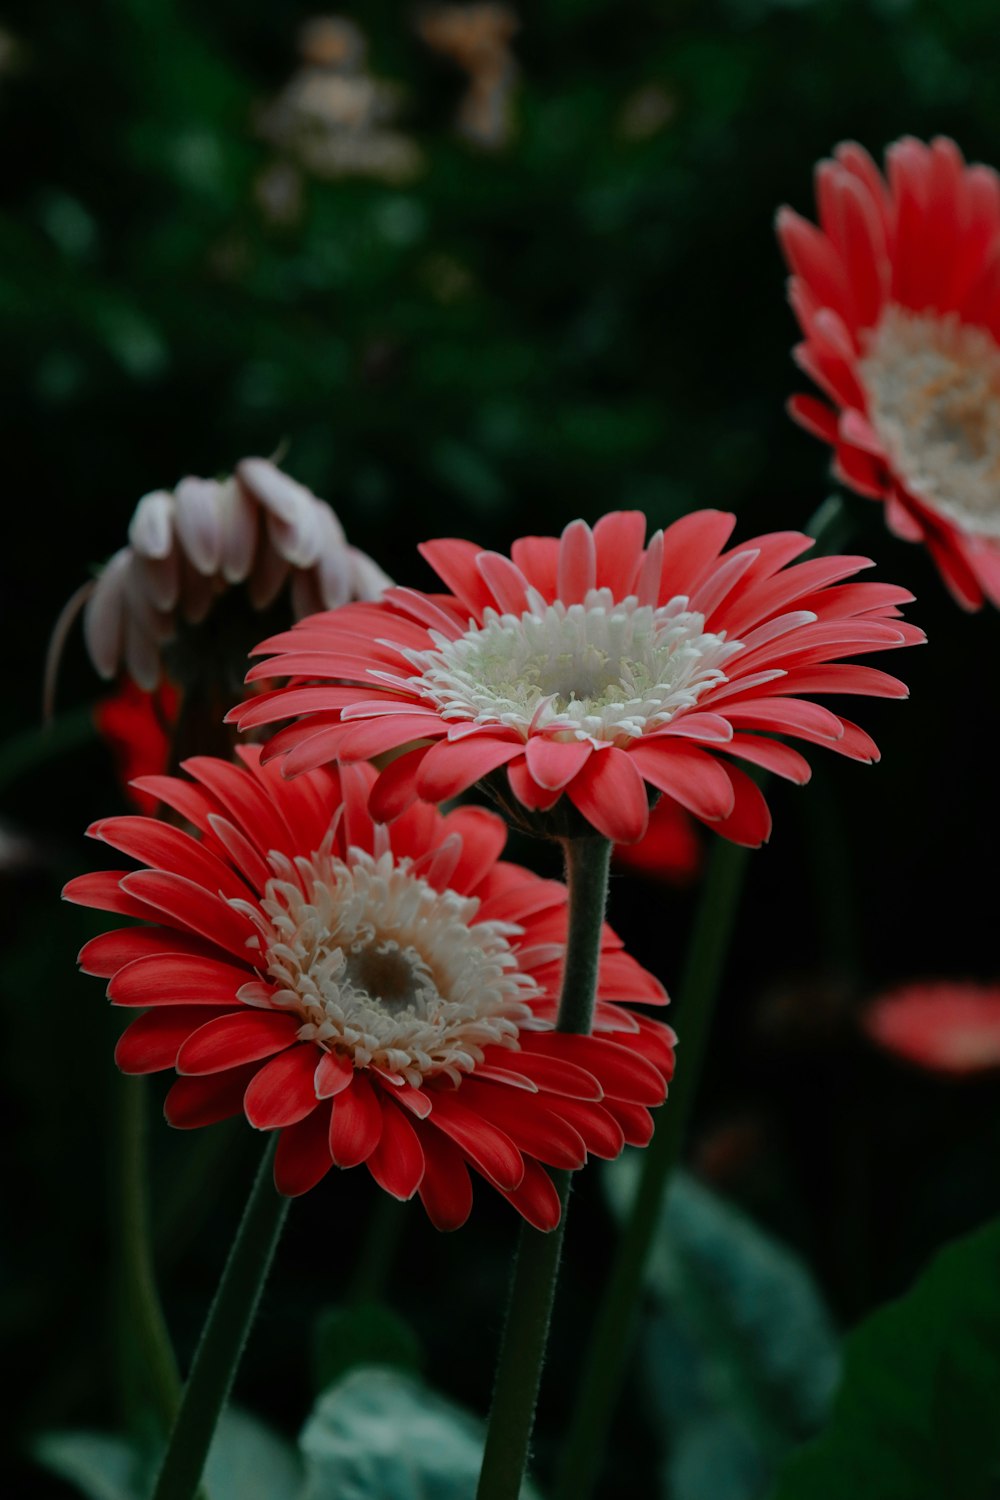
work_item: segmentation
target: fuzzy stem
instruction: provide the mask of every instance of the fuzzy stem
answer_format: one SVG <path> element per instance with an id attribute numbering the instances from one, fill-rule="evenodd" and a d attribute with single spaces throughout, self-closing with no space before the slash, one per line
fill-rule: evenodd
<path id="1" fill-rule="evenodd" d="M 118 1330 L 120 1345 L 119 1369 L 124 1406 L 133 1407 L 138 1359 L 143 1392 L 150 1401 L 162 1437 L 171 1430 L 180 1402 L 181 1383 L 156 1284 L 149 1234 L 146 1083 L 144 1078 L 120 1076 L 116 1084 L 118 1095 L 116 1198 L 119 1251 Z"/>
<path id="2" fill-rule="evenodd" d="M 152 1500 L 191 1500 L 197 1490 L 220 1415 L 226 1404 L 288 1209 L 289 1200 L 276 1192 L 272 1178 L 277 1131 L 267 1146 L 200 1339 Z"/>
<path id="3" fill-rule="evenodd" d="M 638 1306 L 643 1293 L 646 1265 L 669 1180 L 680 1156 L 686 1126 L 699 1085 L 713 1014 L 742 892 L 749 851 L 722 839 L 715 842 L 680 985 L 678 1002 L 679 1064 L 660 1123 L 645 1154 L 639 1188 L 621 1237 L 594 1324 L 553 1500 L 587 1500 L 599 1478 L 602 1456 L 631 1345 Z M 853 522 L 839 495 L 832 495 L 818 508 L 805 529 L 815 540 L 814 557 L 845 543 Z"/>
<path id="4" fill-rule="evenodd" d="M 551 1173 L 563 1208 L 558 1226 L 545 1234 L 526 1224 L 521 1227 L 498 1366 L 477 1500 L 517 1500 L 525 1473 L 555 1292 L 572 1174 L 565 1169 Z M 591 1030 L 598 975 L 602 923 L 607 897 L 611 844 L 602 838 L 588 837 L 564 841 L 566 875 L 569 894 L 569 927 L 557 1030 L 585 1035 Z"/>

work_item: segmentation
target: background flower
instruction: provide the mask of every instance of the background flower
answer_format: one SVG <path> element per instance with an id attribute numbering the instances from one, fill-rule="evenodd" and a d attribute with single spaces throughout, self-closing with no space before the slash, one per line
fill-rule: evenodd
<path id="1" fill-rule="evenodd" d="M 333 509 L 266 459 L 242 459 L 233 475 L 224 480 L 186 478 L 172 491 L 156 491 L 141 498 L 129 526 L 129 543 L 110 558 L 84 607 L 84 633 L 94 667 L 110 680 L 123 668 L 147 692 L 158 686 L 163 669 L 163 648 L 176 640 L 185 626 L 203 626 L 220 598 L 239 585 L 252 612 L 269 608 L 287 586 L 296 617 L 352 599 L 374 599 L 390 583 L 373 559 L 349 545 Z M 195 649 L 199 657 L 207 648 L 203 638 Z"/>
<path id="2" fill-rule="evenodd" d="M 797 421 L 834 446 L 837 477 L 861 494 L 884 502 L 887 523 L 897 536 L 926 544 L 953 596 L 967 609 L 1000 602 L 1000 235 L 1000 180 L 989 166 L 967 166 L 956 143 L 939 136 L 929 146 L 908 136 L 887 148 L 885 177 L 857 143 L 845 142 L 815 170 L 819 229 L 786 207 L 778 216 L 778 233 L 791 270 L 790 299 L 804 336 L 794 356 L 832 404 L 799 395 L 790 404 Z"/>
<path id="3" fill-rule="evenodd" d="M 754 781 L 719 751 L 802 784 L 810 774 L 804 757 L 772 735 L 794 736 L 867 762 L 878 753 L 865 731 L 801 695 L 830 693 L 906 697 L 905 685 L 875 669 L 839 659 L 920 642 L 924 634 L 898 617 L 909 592 L 884 583 L 841 583 L 870 564 L 860 557 L 823 557 L 787 566 L 811 546 L 809 537 L 787 532 L 756 538 L 723 552 L 736 517 L 712 510 L 685 516 L 645 544 L 646 518 L 639 512 L 611 512 L 592 528 L 577 520 L 559 538 L 528 537 L 515 542 L 510 558 L 455 539 L 424 543 L 420 550 L 453 593 L 433 596 L 393 588 L 380 603 L 356 605 L 312 618 L 256 649 L 268 659 L 252 669 L 247 681 L 290 676 L 294 683 L 244 704 L 231 715 L 243 730 L 298 715 L 300 721 L 279 732 L 267 748 L 290 776 L 335 757 L 353 761 L 416 744 L 382 773 L 372 800 L 376 816 L 392 817 L 417 796 L 439 802 L 500 771 L 514 806 L 545 814 L 565 795 L 578 813 L 603 835 L 623 844 L 640 839 L 648 827 L 648 784 L 735 842 L 757 846 L 770 834 L 770 814 Z"/>
<path id="4" fill-rule="evenodd" d="M 1000 1068 L 1000 985 L 956 980 L 916 981 L 897 987 L 874 1000 L 864 1012 L 863 1025 L 869 1037 L 883 1049 L 930 1071 L 962 1078 Z"/>
<path id="5" fill-rule="evenodd" d="M 460 809 L 446 816 L 419 804 L 388 829 L 374 824 L 365 807 L 374 773 L 365 768 L 314 772 L 290 784 L 247 747 L 240 766 L 202 756 L 187 763 L 192 779 L 146 776 L 139 786 L 193 823 L 201 838 L 147 818 L 112 818 L 93 825 L 91 835 L 149 865 L 147 869 L 80 876 L 65 888 L 68 900 L 152 922 L 110 932 L 85 945 L 82 968 L 109 979 L 114 1004 L 148 1008 L 122 1034 L 115 1057 L 125 1072 L 144 1073 L 176 1067 L 179 1077 L 166 1099 L 166 1117 L 181 1128 L 205 1125 L 242 1111 L 257 1128 L 282 1130 L 275 1170 L 279 1190 L 296 1195 L 314 1186 L 332 1167 L 365 1164 L 379 1185 L 398 1199 L 418 1193 L 437 1228 L 458 1228 L 471 1210 L 470 1165 L 540 1229 L 558 1222 L 559 1202 L 544 1165 L 579 1168 L 589 1154 L 615 1157 L 626 1141 L 642 1145 L 653 1131 L 648 1109 L 662 1101 L 674 1062 L 670 1029 L 624 1007 L 622 999 L 662 1005 L 663 988 L 605 931 L 594 1035 L 577 1037 L 553 1032 L 566 928 L 566 889 L 499 859 L 507 834 L 500 819 L 482 809 Z"/>

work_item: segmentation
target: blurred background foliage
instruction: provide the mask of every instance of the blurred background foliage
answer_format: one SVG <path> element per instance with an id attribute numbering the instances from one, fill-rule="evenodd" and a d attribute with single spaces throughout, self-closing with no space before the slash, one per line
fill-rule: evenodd
<path id="1" fill-rule="evenodd" d="M 187 474 L 225 472 L 245 453 L 272 453 L 339 511 L 352 538 L 403 582 L 427 582 L 413 547 L 425 535 L 460 533 L 492 546 L 616 506 L 640 506 L 655 526 L 698 504 L 736 508 L 741 532 L 802 525 L 826 493 L 826 451 L 789 424 L 782 405 L 799 380 L 771 220 L 783 200 L 809 211 L 811 164 L 847 136 L 878 150 L 901 133 L 954 135 L 971 158 L 1000 162 L 996 8 L 987 0 L 561 0 L 461 13 L 375 0 L 321 21 L 312 5 L 251 0 L 7 0 L 0 33 L 0 115 L 7 144 L 0 216 L 0 351 L 6 528 L 0 564 L 7 637 L 0 729 L 9 740 L 36 726 L 45 641 L 64 599 L 119 545 L 138 496 Z M 996 974 L 995 616 L 961 617 L 919 551 L 889 539 L 874 508 L 859 504 L 860 542 L 888 577 L 912 587 L 932 645 L 904 664 L 912 702 L 867 705 L 863 717 L 884 750 L 880 769 L 825 764 L 807 791 L 774 791 L 775 837 L 753 869 L 690 1155 L 694 1170 L 808 1260 L 830 1317 L 846 1324 L 907 1285 L 932 1249 L 994 1211 L 1000 1123 L 994 1082 L 954 1087 L 906 1072 L 867 1050 L 856 1034 L 857 1005 L 874 984 L 925 973 Z M 28 1373 L 11 1393 L 17 1495 L 71 1493 L 22 1460 L 40 1427 L 115 1424 L 108 1188 L 116 1084 L 110 1055 L 117 1023 L 71 961 L 93 921 L 56 903 L 60 881 L 90 860 L 81 829 L 120 804 L 105 752 L 92 742 L 60 756 L 21 741 L 0 751 L 4 1073 L 0 1100 L 8 1149 L 0 1315 L 8 1368 Z M 409 1209 L 387 1286 L 437 1389 L 484 1411 L 515 1224 L 482 1193 L 471 1228 L 445 1240 Z M 346 1301 L 375 1195 L 352 1173 L 296 1207 L 240 1386 L 241 1398 L 290 1434 L 310 1407 L 310 1332 L 318 1311 Z M 219 1126 L 196 1142 L 153 1127 L 155 1199 L 167 1309 L 187 1358 L 257 1152 L 248 1132 Z M 656 1402 L 657 1341 L 677 1320 L 660 1309 L 617 1426 L 604 1496 L 672 1494 L 720 1394 L 679 1401 L 673 1365 Z M 570 1251 L 537 1441 L 538 1475 L 548 1473 L 613 1228 L 594 1172 L 575 1193 Z M 677 977 L 694 897 L 619 876 L 611 915 L 639 956 L 671 983 Z M 60 708 L 84 711 L 99 691 L 76 640 L 62 672 Z M 770 1471 L 756 1447 L 729 1490 L 719 1477 L 712 1500 L 752 1498 Z M 775 1311 L 778 1355 L 798 1322 Z"/>

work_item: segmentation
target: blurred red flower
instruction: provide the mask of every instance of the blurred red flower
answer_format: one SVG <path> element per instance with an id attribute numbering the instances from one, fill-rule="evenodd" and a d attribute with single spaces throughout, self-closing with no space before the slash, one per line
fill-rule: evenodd
<path id="1" fill-rule="evenodd" d="M 131 785 L 134 779 L 166 771 L 168 763 L 170 730 L 175 720 L 179 704 L 179 695 L 175 686 L 164 679 L 154 693 L 146 692 L 128 677 L 124 677 L 115 693 L 98 703 L 94 710 L 94 721 L 98 733 L 111 750 L 118 777 L 126 797 L 141 812 L 154 815 L 159 800 Z"/>
<path id="2" fill-rule="evenodd" d="M 847 141 L 815 169 L 819 228 L 785 207 L 778 214 L 778 234 L 791 271 L 790 299 L 805 339 L 794 352 L 799 365 L 816 383 L 833 407 L 811 396 L 795 396 L 789 409 L 803 426 L 834 446 L 837 477 L 860 494 L 884 502 L 886 522 L 898 537 L 925 544 L 957 602 L 969 609 L 1000 601 L 1000 180 L 989 166 L 967 165 L 954 141 L 938 137 L 930 145 L 905 137 L 886 151 L 886 178 L 861 146 Z"/>
<path id="3" fill-rule="evenodd" d="M 963 1077 L 1000 1068 L 1000 984 L 983 984 L 965 980 L 920 981 L 901 986 L 875 1000 L 864 1013 L 863 1026 L 869 1037 L 885 1050 L 930 1071 Z"/>

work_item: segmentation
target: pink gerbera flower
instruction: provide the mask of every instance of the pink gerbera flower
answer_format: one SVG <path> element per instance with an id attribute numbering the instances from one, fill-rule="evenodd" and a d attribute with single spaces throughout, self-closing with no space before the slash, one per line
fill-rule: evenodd
<path id="1" fill-rule="evenodd" d="M 507 835 L 501 819 L 479 808 L 444 815 L 418 804 L 388 828 L 373 823 L 366 806 L 374 774 L 367 766 L 315 771 L 290 784 L 244 747 L 241 766 L 202 756 L 185 764 L 192 780 L 159 775 L 141 778 L 139 788 L 178 812 L 199 834 L 135 815 L 95 823 L 90 834 L 149 867 L 83 875 L 66 886 L 68 900 L 146 921 L 96 937 L 80 953 L 85 971 L 108 978 L 114 1004 L 144 1009 L 118 1041 L 117 1064 L 128 1073 L 178 1070 L 165 1104 L 168 1121 L 183 1128 L 205 1125 L 241 1112 L 261 1130 L 281 1130 L 275 1169 L 278 1189 L 293 1196 L 311 1188 L 335 1165 L 345 1168 L 365 1163 L 380 1187 L 402 1200 L 418 1192 L 433 1223 L 444 1230 L 463 1224 L 471 1205 L 470 1165 L 539 1229 L 559 1221 L 559 1198 L 542 1164 L 575 1170 L 589 1154 L 614 1158 L 626 1143 L 645 1144 L 673 1067 L 673 1032 L 619 1002 L 665 1003 L 663 988 L 604 931 L 594 1035 L 564 1035 L 553 1030 L 567 926 L 566 888 L 499 859 Z"/>
<path id="2" fill-rule="evenodd" d="M 962 980 L 910 982 L 881 996 L 868 1007 L 862 1020 L 867 1034 L 881 1047 L 924 1069 L 957 1077 L 966 1077 L 1000 1068 L 1000 985 Z"/>
<path id="3" fill-rule="evenodd" d="M 929 145 L 905 137 L 886 151 L 887 181 L 861 146 L 844 142 L 816 171 L 819 228 L 785 207 L 778 215 L 779 236 L 791 271 L 790 298 L 804 336 L 795 358 L 834 406 L 810 396 L 794 397 L 791 411 L 801 424 L 834 446 L 837 477 L 861 494 L 884 502 L 887 523 L 900 538 L 925 542 L 950 591 L 965 608 L 979 608 L 985 598 L 1000 605 L 1000 178 L 988 166 L 967 166 L 955 142 L 939 137 Z"/>
<path id="4" fill-rule="evenodd" d="M 266 756 L 281 755 L 286 776 L 334 759 L 366 759 L 411 746 L 382 772 L 373 793 L 373 814 L 389 819 L 419 797 L 438 803 L 483 780 L 518 813 L 546 814 L 565 796 L 578 826 L 561 825 L 570 834 L 592 828 L 617 843 L 639 840 L 648 828 L 648 793 L 664 793 L 735 842 L 758 845 L 771 829 L 767 806 L 752 779 L 722 754 L 805 783 L 810 770 L 800 753 L 772 736 L 791 735 L 867 762 L 877 758 L 876 746 L 862 730 L 803 695 L 821 693 L 906 697 L 903 684 L 877 670 L 835 660 L 920 641 L 923 633 L 899 619 L 899 605 L 913 596 L 889 584 L 840 582 L 870 564 L 864 557 L 823 557 L 786 567 L 813 543 L 798 532 L 765 535 L 723 552 L 735 518 L 712 510 L 686 516 L 645 542 L 645 518 L 638 512 L 609 513 L 594 528 L 575 520 L 559 538 L 531 537 L 515 542 L 510 559 L 459 540 L 430 541 L 420 549 L 452 592 L 430 596 L 403 588 L 390 589 L 379 603 L 358 603 L 312 617 L 257 648 L 270 655 L 248 678 L 289 676 L 294 682 L 239 706 L 232 714 L 243 730 L 299 715 L 269 743 Z"/>

